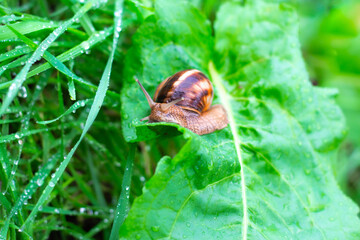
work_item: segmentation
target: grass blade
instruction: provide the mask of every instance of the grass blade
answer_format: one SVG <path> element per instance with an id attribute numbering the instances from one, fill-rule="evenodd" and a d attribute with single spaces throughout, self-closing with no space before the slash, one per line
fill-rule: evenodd
<path id="1" fill-rule="evenodd" d="M 112 32 L 114 28 L 109 28 L 102 31 L 96 32 L 92 35 L 90 36 L 88 40 L 84 41 L 78 45 L 63 53 L 56 57 L 59 61 L 64 62 L 79 56 L 87 50 L 92 48 L 91 47 L 107 38 Z M 48 63 L 45 63 L 40 66 L 36 68 L 28 73 L 27 78 L 29 78 L 42 72 L 50 68 L 52 66 Z"/>
<path id="2" fill-rule="evenodd" d="M 122 190 L 120 195 L 115 213 L 115 216 L 113 226 L 111 231 L 110 240 L 114 240 L 119 239 L 119 231 L 122 224 L 125 220 L 128 208 L 129 202 L 130 186 L 131 184 L 132 170 L 136 144 L 131 144 L 130 147 L 129 154 L 127 159 L 126 166 L 122 183 Z"/>
<path id="3" fill-rule="evenodd" d="M 12 50 L 2 54 L 0 54 L 0 62 L 17 57 L 24 54 L 30 53 L 32 51 L 30 47 L 26 46 L 23 46 L 16 48 Z"/>
<path id="4" fill-rule="evenodd" d="M 49 35 L 39 46 L 14 80 L 14 83 L 10 86 L 7 94 L 0 109 L 0 116 L 2 116 L 5 111 L 11 103 L 17 94 L 19 89 L 22 85 L 26 78 L 26 76 L 29 71 L 32 64 L 36 62 L 45 52 L 48 47 L 70 26 L 93 6 L 93 2 L 89 2 L 83 6 L 73 17 L 62 24 Z"/>
<path id="5" fill-rule="evenodd" d="M 29 105 L 28 110 L 24 118 L 21 123 L 21 132 L 25 132 L 28 131 L 29 127 L 30 118 L 31 118 L 33 112 L 33 108 L 43 89 L 47 83 L 48 79 L 47 77 L 43 77 L 38 82 L 36 88 L 35 86 L 35 91 Z M 23 148 L 23 144 L 24 144 L 23 140 L 18 139 L 19 147 L 17 158 L 14 160 L 12 169 L 8 184 L 5 191 L 9 188 L 10 184 L 13 180 L 19 163 Z"/>
<path id="6" fill-rule="evenodd" d="M 0 76 L 8 69 L 14 68 L 20 66 L 21 64 L 22 66 L 24 62 L 27 62 L 30 57 L 29 53 L 28 55 L 25 55 L 7 64 L 0 67 Z M 0 89 L 11 86 L 7 83 L 13 83 L 14 81 L 15 80 L 10 80 L 12 81 L 9 81 L 5 84 L 2 83 Z"/>
<path id="7" fill-rule="evenodd" d="M 39 121 L 36 123 L 41 124 L 43 124 L 44 125 L 52 123 L 58 120 L 64 116 L 65 116 L 80 108 L 85 106 L 94 101 L 92 100 L 94 99 L 87 99 L 85 100 L 80 100 L 73 104 L 71 107 L 58 117 L 54 119 L 45 121 Z"/>
<path id="8" fill-rule="evenodd" d="M 80 81 L 83 80 L 75 74 L 70 70 L 60 61 L 50 53 L 46 50 L 44 53 L 44 58 L 53 66 L 58 70 L 66 75 L 71 78 L 70 79 L 69 84 L 69 88 L 70 96 L 72 100 L 75 100 L 75 88 L 72 79 L 76 79 Z M 33 41 L 17 31 L 13 28 L 10 26 L 8 26 L 9 29 L 15 33 L 18 37 L 20 39 L 25 43 L 33 50 L 35 51 L 38 46 L 37 44 L 33 42 Z"/>
<path id="9" fill-rule="evenodd" d="M 95 97 L 88 116 L 82 133 L 79 139 L 75 145 L 70 151 L 66 157 L 61 163 L 57 170 L 43 192 L 35 206 L 23 225 L 22 229 L 29 225 L 31 221 L 32 222 L 40 207 L 43 205 L 62 175 L 79 145 L 96 118 L 104 100 L 109 84 L 111 70 L 115 52 L 119 37 L 119 32 L 121 31 L 122 3 L 120 8 L 120 3 L 118 0 L 116 9 L 121 9 L 115 12 L 115 33 L 114 33 L 112 49 L 107 63 L 99 84 Z"/>
<path id="10" fill-rule="evenodd" d="M 17 31 L 23 33 L 21 34 L 26 34 L 38 31 L 45 29 L 49 29 L 58 27 L 58 24 L 53 22 L 48 22 L 39 20 L 35 20 L 33 21 L 29 21 L 16 23 L 9 25 L 11 26 L 17 30 Z M 0 41 L 3 40 L 7 40 L 12 38 L 16 38 L 16 36 L 12 31 L 7 28 L 7 26 L 0 26 Z"/>
<path id="11" fill-rule="evenodd" d="M 10 222 L 11 218 L 22 208 L 24 204 L 35 192 L 37 188 L 41 187 L 43 183 L 46 178 L 50 173 L 50 171 L 54 168 L 56 163 L 60 158 L 60 154 L 58 153 L 54 155 L 44 164 L 44 165 L 35 175 L 30 181 L 29 183 L 26 187 L 24 191 L 18 199 L 15 204 L 12 208 L 4 223 L 0 233 L 0 239 L 6 239 L 6 236 Z"/>

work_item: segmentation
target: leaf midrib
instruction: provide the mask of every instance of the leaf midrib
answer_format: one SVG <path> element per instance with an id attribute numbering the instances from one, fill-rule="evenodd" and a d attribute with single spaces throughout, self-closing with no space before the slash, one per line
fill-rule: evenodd
<path id="1" fill-rule="evenodd" d="M 209 63 L 209 70 L 211 78 L 215 86 L 218 91 L 220 101 L 226 109 L 229 121 L 230 129 L 232 133 L 234 142 L 234 146 L 236 151 L 237 158 L 240 165 L 241 187 L 242 196 L 243 210 L 242 238 L 243 240 L 247 240 L 247 233 L 249 221 L 248 220 L 246 191 L 246 187 L 244 171 L 244 165 L 240 149 L 241 141 L 236 129 L 236 122 L 233 114 L 228 95 L 224 87 L 223 81 L 222 79 L 216 70 L 214 65 L 211 60 Z"/>
<path id="2" fill-rule="evenodd" d="M 219 96 L 221 103 L 223 103 L 226 109 L 228 114 L 230 127 L 233 134 L 235 147 L 236 147 L 236 142 L 235 138 L 239 137 L 236 130 L 237 125 L 233 116 L 228 98 L 228 95 L 225 89 L 220 76 L 216 71 L 212 62 L 210 62 L 209 67 L 212 79 L 218 91 Z M 280 178 L 291 190 L 296 196 L 299 201 L 306 212 L 310 220 L 319 231 L 324 239 L 326 238 L 324 233 L 320 227 L 316 223 L 312 216 L 310 211 L 300 196 L 300 195 L 293 185 L 285 179 L 278 169 L 272 164 L 270 160 L 266 158 L 263 154 L 257 152 L 264 160 L 268 164 L 277 172 Z M 294 116 L 284 109 L 280 108 L 288 116 L 295 120 L 299 125 L 302 130 L 302 126 Z M 272 104 L 257 98 L 253 99 L 268 105 Z M 243 164 L 240 154 L 239 162 L 241 167 L 246 165 Z M 314 150 L 312 143 L 308 140 L 310 145 L 312 146 L 312 150 Z M 243 239 L 246 240 L 246 235 L 245 237 L 243 233 Z M 239 138 L 239 145 L 242 144 Z M 233 123 L 234 128 L 235 129 L 231 128 Z M 243 203 L 244 207 L 247 205 Z M 242 188 L 244 188 L 245 186 L 242 185 Z M 241 175 L 242 178 L 245 175 Z M 247 200 L 244 198 L 245 202 Z"/>

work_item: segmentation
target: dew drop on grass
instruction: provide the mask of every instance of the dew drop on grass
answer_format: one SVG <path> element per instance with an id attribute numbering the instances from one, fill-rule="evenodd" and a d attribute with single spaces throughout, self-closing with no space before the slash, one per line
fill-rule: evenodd
<path id="1" fill-rule="evenodd" d="M 49 182 L 49 186 L 52 187 L 56 186 L 55 185 L 53 182 Z"/>
<path id="2" fill-rule="evenodd" d="M 21 137 L 19 133 L 16 133 L 15 136 L 16 139 L 20 139 Z"/>
<path id="3" fill-rule="evenodd" d="M 18 96 L 22 98 L 26 98 L 28 96 L 26 88 L 23 86 L 21 86 L 20 90 L 19 88 Z"/>
<path id="4" fill-rule="evenodd" d="M 82 207 L 82 208 L 79 209 L 79 211 L 81 214 L 85 213 L 86 209 Z"/>
<path id="5" fill-rule="evenodd" d="M 84 50 L 88 50 L 90 48 L 90 44 L 86 41 L 85 41 L 81 44 Z"/>
<path id="6" fill-rule="evenodd" d="M 58 214 L 59 213 L 61 212 L 56 208 L 55 207 L 54 212 Z"/>
<path id="7" fill-rule="evenodd" d="M 117 17 L 120 17 L 122 12 L 121 9 L 120 11 L 117 11 L 113 14 Z"/>
<path id="8" fill-rule="evenodd" d="M 38 179 L 36 182 L 39 187 L 42 186 L 43 182 L 43 180 L 42 179 Z"/>

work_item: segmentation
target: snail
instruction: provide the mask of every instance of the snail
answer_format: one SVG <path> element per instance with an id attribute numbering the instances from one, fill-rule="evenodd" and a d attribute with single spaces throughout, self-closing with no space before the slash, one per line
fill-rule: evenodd
<path id="1" fill-rule="evenodd" d="M 149 123 L 156 122 L 172 122 L 184 127 L 199 135 L 211 133 L 217 130 L 225 128 L 228 124 L 227 114 L 224 107 L 219 104 L 211 106 L 213 97 L 213 87 L 210 81 L 203 73 L 198 70 L 193 69 L 180 71 L 164 80 L 157 88 L 153 100 L 137 78 L 136 80 L 143 92 L 151 109 L 150 115 L 140 120 L 148 120 Z"/>

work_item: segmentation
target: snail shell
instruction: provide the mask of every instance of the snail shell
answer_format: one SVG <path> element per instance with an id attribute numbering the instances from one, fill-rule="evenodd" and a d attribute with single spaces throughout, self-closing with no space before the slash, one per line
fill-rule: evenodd
<path id="1" fill-rule="evenodd" d="M 210 81 L 204 74 L 197 70 L 185 70 L 177 73 L 163 81 L 158 87 L 155 93 L 154 97 L 154 101 L 160 103 L 168 103 L 173 101 L 177 99 L 183 98 L 185 99 L 175 105 L 180 106 L 185 109 L 199 113 L 206 111 L 210 106 L 212 102 L 213 98 L 213 87 Z"/>
<path id="2" fill-rule="evenodd" d="M 207 134 L 226 127 L 228 123 L 228 120 L 226 112 L 222 105 L 217 105 L 211 106 L 213 95 L 213 87 L 209 79 L 200 71 L 192 69 L 193 70 L 183 70 L 166 79 L 158 86 L 153 101 L 149 95 L 138 80 L 137 81 L 139 84 L 147 99 L 151 109 L 151 115 L 141 120 L 149 120 L 149 122 L 171 122 L 176 123 L 200 135 Z"/>

